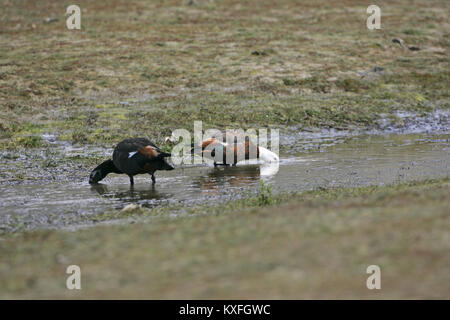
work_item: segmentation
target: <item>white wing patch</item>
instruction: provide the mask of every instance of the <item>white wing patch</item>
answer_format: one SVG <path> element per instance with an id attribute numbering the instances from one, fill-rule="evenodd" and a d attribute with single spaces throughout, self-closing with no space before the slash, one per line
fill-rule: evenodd
<path id="1" fill-rule="evenodd" d="M 135 151 L 133 152 L 129 152 L 129 154 L 128 158 L 130 158 L 138 152 L 139 151 Z"/>

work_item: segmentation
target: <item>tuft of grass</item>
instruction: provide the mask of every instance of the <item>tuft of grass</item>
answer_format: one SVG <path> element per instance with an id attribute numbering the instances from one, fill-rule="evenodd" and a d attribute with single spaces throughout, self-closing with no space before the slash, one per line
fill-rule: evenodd
<path id="1" fill-rule="evenodd" d="M 403 30 L 403 33 L 407 35 L 421 36 L 419 35 L 421 35 L 421 31 L 417 30 L 419 29 L 410 28 L 408 29 Z"/>
<path id="2" fill-rule="evenodd" d="M 30 135 L 32 136 L 19 137 L 14 140 L 14 145 L 19 145 L 28 148 L 34 148 L 43 146 L 44 142 L 42 138 L 40 136 Z"/>
<path id="3" fill-rule="evenodd" d="M 263 180 L 261 180 L 260 183 L 260 189 L 257 197 L 259 206 L 267 206 L 275 204 L 275 200 L 272 193 L 272 189 L 270 184 L 265 184 Z"/>
<path id="4" fill-rule="evenodd" d="M 88 140 L 88 136 L 86 132 L 84 131 L 77 130 L 73 132 L 72 131 L 71 139 L 72 143 L 82 144 L 87 142 Z"/>

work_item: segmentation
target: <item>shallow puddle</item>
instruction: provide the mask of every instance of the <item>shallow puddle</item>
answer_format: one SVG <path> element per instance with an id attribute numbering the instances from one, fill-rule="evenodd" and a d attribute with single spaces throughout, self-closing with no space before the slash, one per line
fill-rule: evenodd
<path id="1" fill-rule="evenodd" d="M 447 177 L 450 172 L 450 134 L 434 135 L 430 134 L 410 135 L 391 134 L 386 136 L 372 135 L 351 137 L 340 143 L 330 145 L 327 140 L 324 147 L 312 152 L 282 154 L 279 167 L 251 165 L 232 167 L 220 167 L 216 168 L 204 166 L 178 168 L 172 171 L 156 172 L 157 182 L 153 187 L 149 176 L 145 175 L 135 176 L 135 187 L 130 188 L 128 177 L 123 175 L 109 175 L 100 185 L 90 186 L 87 182 L 88 172 L 78 170 L 75 178 L 71 180 L 67 178 L 58 180 L 26 181 L 22 183 L 0 185 L 0 232 L 40 228 L 76 226 L 87 222 L 98 213 L 121 208 L 130 203 L 135 203 L 147 207 L 162 206 L 181 203 L 187 205 L 202 203 L 214 204 L 222 201 L 239 198 L 258 191 L 261 179 L 271 184 L 274 192 L 291 191 L 299 192 L 320 187 L 327 188 L 341 186 L 349 187 L 376 184 L 386 184 L 423 179 Z M 8 167 L 16 164 L 22 166 L 25 160 L 19 159 L 8 160 Z"/>

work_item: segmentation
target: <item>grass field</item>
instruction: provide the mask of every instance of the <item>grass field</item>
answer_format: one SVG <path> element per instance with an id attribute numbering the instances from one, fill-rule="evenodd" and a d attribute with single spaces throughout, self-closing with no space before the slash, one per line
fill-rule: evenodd
<path id="1" fill-rule="evenodd" d="M 87 176 L 91 167 L 104 160 L 88 153 L 71 158 L 58 151 L 43 138 L 44 133 L 79 146 L 97 145 L 108 148 L 127 137 L 146 136 L 166 150 L 163 138 L 179 127 L 192 131 L 194 120 L 203 120 L 203 128 L 270 128 L 307 130 L 311 128 L 376 128 L 380 117 L 399 123 L 398 111 L 411 111 L 420 115 L 450 107 L 449 92 L 450 2 L 445 0 L 377 1 L 382 11 L 381 30 L 366 29 L 368 1 L 220 0 L 141 0 L 75 1 L 82 9 L 81 30 L 67 30 L 65 11 L 72 2 L 58 1 L 0 0 L 0 152 L 15 165 L 0 172 L 6 184 L 29 182 L 51 174 L 34 176 L 35 171 L 73 177 Z M 211 203 L 188 208 L 182 217 L 173 218 L 171 208 L 118 210 L 94 216 L 105 224 L 78 230 L 40 230 L 2 234 L 0 238 L 0 298 L 185 298 L 281 298 L 290 299 L 313 298 L 449 298 L 449 222 L 450 188 L 448 179 L 352 189 L 317 190 L 300 194 L 272 194 L 265 186 L 259 195 L 218 205 Z M 66 290 L 66 266 L 73 264 L 81 266 L 82 291 Z M 366 267 L 373 264 L 381 266 L 382 290 L 366 289 Z M 420 49 L 413 51 L 392 41 L 394 37 Z M 121 224 L 108 223 L 126 217 Z"/>
<path id="2" fill-rule="evenodd" d="M 4 236 L 0 242 L 0 274 L 5 276 L 0 277 L 0 298 L 205 298 L 285 298 L 289 299 L 310 298 L 448 298 L 449 268 L 449 225 L 450 183 L 445 179 L 404 185 L 313 191 L 298 195 L 285 196 L 264 196 L 219 207 L 197 207 L 194 214 L 175 220 L 164 214 L 146 223 L 101 226 L 75 231 L 38 231 Z M 82 276 L 82 291 L 68 291 L 65 286 L 67 265 L 80 265 Z M 381 290 L 367 290 L 366 285 L 366 267 L 374 264 L 381 267 Z"/>
<path id="3" fill-rule="evenodd" d="M 375 126 L 380 114 L 387 114 L 395 121 L 395 111 L 404 109 L 414 110 L 420 113 L 449 107 L 449 46 L 448 1 L 377 1 L 382 10 L 382 30 L 373 31 L 366 29 L 367 3 L 360 1 L 342 1 L 334 5 L 327 1 L 219 1 L 166 1 L 112 0 L 105 2 L 77 1 L 82 10 L 82 30 L 68 30 L 65 25 L 65 8 L 72 3 L 51 1 L 1 0 L 0 29 L 0 144 L 1 148 L 34 147 L 45 145 L 40 135 L 50 132 L 65 140 L 80 144 L 113 144 L 125 136 L 146 135 L 159 144 L 175 128 L 192 129 L 193 120 L 204 120 L 204 128 L 247 127 L 302 125 L 306 127 L 338 128 Z M 419 46 L 420 51 L 410 51 L 393 42 L 392 38 L 402 38 L 407 45 Z M 46 18 L 57 19 L 50 23 Z"/>

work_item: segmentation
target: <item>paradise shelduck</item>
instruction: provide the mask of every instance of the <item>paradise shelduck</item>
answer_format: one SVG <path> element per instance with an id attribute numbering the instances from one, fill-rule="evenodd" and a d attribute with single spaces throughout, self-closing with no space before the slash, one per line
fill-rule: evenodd
<path id="1" fill-rule="evenodd" d="M 132 139 L 126 139 L 120 142 L 114 149 L 112 160 L 107 160 L 95 168 L 91 173 L 89 179 L 89 183 L 93 184 L 97 183 L 104 178 L 110 173 L 127 174 L 130 179 L 130 184 L 133 185 L 134 181 L 133 176 L 139 174 L 150 174 L 153 184 L 156 180 L 154 174 L 156 170 L 173 170 L 174 168 L 164 158 L 172 156 L 168 153 L 162 152 L 160 149 L 146 138 L 134 138 Z"/>
<path id="2" fill-rule="evenodd" d="M 271 151 L 252 142 L 248 136 L 244 136 L 244 137 L 239 133 L 228 131 L 220 136 L 222 137 L 212 135 L 211 137 L 204 139 L 198 149 L 201 149 L 201 155 L 206 158 L 214 160 L 214 166 L 221 165 L 235 165 L 239 162 L 245 160 L 259 160 L 265 163 L 279 162 L 279 158 L 278 155 Z M 177 141 L 172 137 L 166 137 L 166 140 L 174 143 Z M 194 144 L 192 144 L 191 152 L 193 155 L 196 149 Z M 227 158 L 227 152 L 231 152 L 231 155 Z M 227 143 L 231 140 L 235 141 L 232 143 Z M 240 142 L 238 142 L 238 136 L 240 136 Z M 217 153 L 219 157 L 215 157 Z"/>

